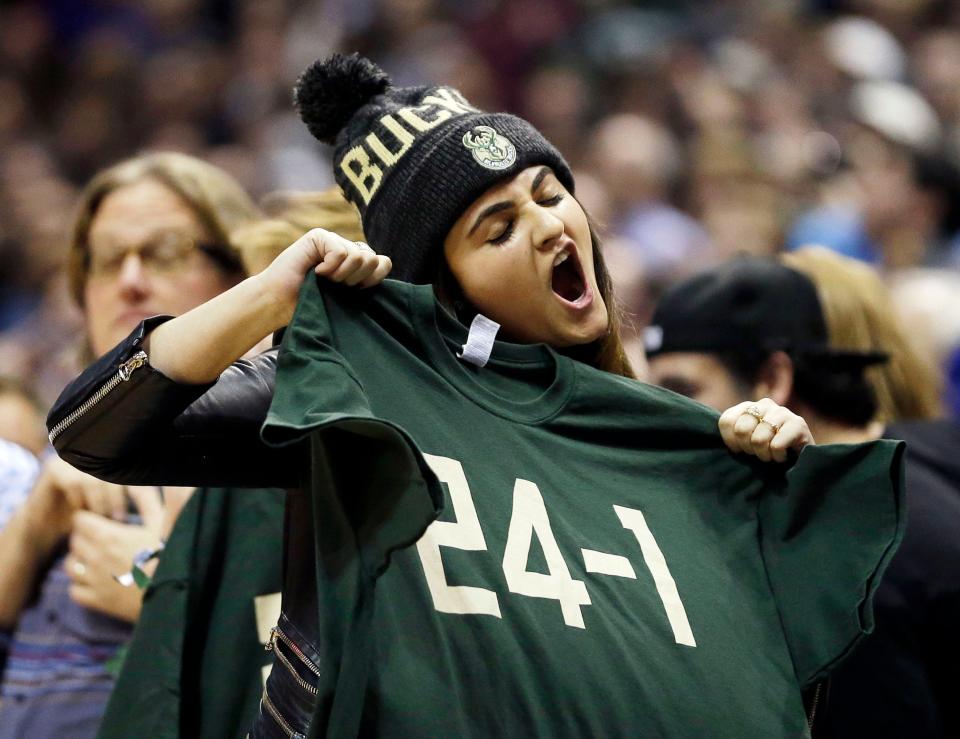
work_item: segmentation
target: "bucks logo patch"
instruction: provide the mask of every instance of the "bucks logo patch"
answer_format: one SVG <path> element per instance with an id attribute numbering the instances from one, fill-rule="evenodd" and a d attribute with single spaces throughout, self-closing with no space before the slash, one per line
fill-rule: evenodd
<path id="1" fill-rule="evenodd" d="M 479 125 L 464 134 L 462 141 L 464 146 L 472 152 L 472 156 L 480 165 L 493 170 L 503 170 L 515 163 L 517 156 L 515 147 L 508 139 L 497 132 L 491 127 L 484 125 Z"/>

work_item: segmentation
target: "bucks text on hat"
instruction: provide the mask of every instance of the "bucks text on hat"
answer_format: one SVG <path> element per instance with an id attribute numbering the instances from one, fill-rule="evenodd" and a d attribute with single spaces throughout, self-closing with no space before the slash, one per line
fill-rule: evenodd
<path id="1" fill-rule="evenodd" d="M 418 135 L 427 132 L 451 118 L 478 111 L 466 101 L 459 92 L 451 88 L 439 87 L 423 98 L 422 104 L 405 107 L 382 116 L 376 123 L 373 130 L 359 143 L 345 153 L 339 164 L 340 168 L 367 204 L 383 181 L 384 169 L 394 166 L 411 148 Z M 392 139 L 396 149 L 392 150 L 385 141 Z M 371 161 L 371 155 L 375 156 L 379 163 Z"/>

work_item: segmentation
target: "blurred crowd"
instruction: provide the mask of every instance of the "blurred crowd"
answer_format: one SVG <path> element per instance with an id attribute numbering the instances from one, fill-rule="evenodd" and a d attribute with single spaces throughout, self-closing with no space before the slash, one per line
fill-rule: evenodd
<path id="1" fill-rule="evenodd" d="M 0 5 L 0 375 L 27 381 L 45 406 L 75 372 L 82 331 L 62 273 L 77 190 L 100 168 L 139 151 L 156 148 L 192 153 L 230 172 L 256 197 L 275 190 L 316 190 L 332 184 L 328 154 L 310 136 L 292 111 L 290 90 L 300 69 L 333 51 L 357 50 L 376 60 L 400 86 L 432 80 L 456 86 L 479 108 L 509 110 L 526 117 L 557 145 L 576 171 L 579 197 L 596 222 L 638 336 L 659 294 L 674 281 L 740 252 L 772 254 L 814 242 L 874 265 L 892 289 L 896 305 L 924 355 L 960 379 L 960 93 L 960 5 L 934 0 L 731 0 L 631 3 L 614 0 L 212 0 L 49 0 Z"/>

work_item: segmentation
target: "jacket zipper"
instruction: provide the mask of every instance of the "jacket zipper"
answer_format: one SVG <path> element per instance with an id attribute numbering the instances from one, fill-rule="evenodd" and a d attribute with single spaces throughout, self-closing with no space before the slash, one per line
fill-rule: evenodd
<path id="1" fill-rule="evenodd" d="M 273 704 L 265 690 L 261 700 L 261 704 L 273 718 L 277 723 L 288 735 L 292 739 L 305 739 L 305 735 L 295 730 L 284 718 Z"/>
<path id="2" fill-rule="evenodd" d="M 808 728 L 812 729 L 815 719 L 823 683 L 821 682 L 816 685 L 812 702 L 810 707 L 808 717 L 807 715 Z"/>
<path id="3" fill-rule="evenodd" d="M 49 439 L 51 443 L 65 430 L 94 407 L 115 388 L 122 382 L 128 381 L 134 371 L 147 363 L 147 354 L 143 351 L 139 351 L 119 366 L 116 374 L 111 377 L 109 381 L 102 386 L 76 409 L 58 423 L 54 427 L 49 433 Z"/>
<path id="4" fill-rule="evenodd" d="M 311 685 L 301 677 L 295 667 L 277 646 L 277 640 L 281 641 L 291 650 L 310 672 L 320 678 L 320 670 L 303 653 L 292 640 L 288 637 L 277 627 L 272 627 L 269 640 L 265 646 L 265 650 L 274 651 L 278 659 L 287 669 L 299 685 L 313 696 L 318 695 L 318 688 Z"/>

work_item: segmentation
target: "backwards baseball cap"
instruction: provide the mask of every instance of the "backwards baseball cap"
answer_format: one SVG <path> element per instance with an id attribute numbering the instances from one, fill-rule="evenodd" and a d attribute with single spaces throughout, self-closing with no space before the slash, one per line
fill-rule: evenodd
<path id="1" fill-rule="evenodd" d="M 294 101 L 302 119 L 315 138 L 334 146 L 334 176 L 347 198 L 359 208 L 366 238 L 378 252 L 390 256 L 394 263 L 392 277 L 413 282 L 431 282 L 446 234 L 469 205 L 494 184 L 536 164 L 550 166 L 562 184 L 572 193 L 574 185 L 570 168 L 559 152 L 529 122 L 507 113 L 486 113 L 473 107 L 457 90 L 446 86 L 393 88 L 387 75 L 371 61 L 356 54 L 348 56 L 337 54 L 308 66 L 296 84 Z"/>
<path id="2" fill-rule="evenodd" d="M 815 285 L 807 276 L 772 259 L 755 257 L 738 257 L 716 268 L 679 283 L 666 292 L 658 303 L 651 322 L 644 335 L 644 343 L 648 357 L 671 352 L 731 352 L 744 355 L 764 355 L 781 349 L 796 357 L 808 357 L 840 367 L 851 368 L 879 363 L 887 359 L 886 353 L 837 350 L 830 347 L 826 323 Z"/>

